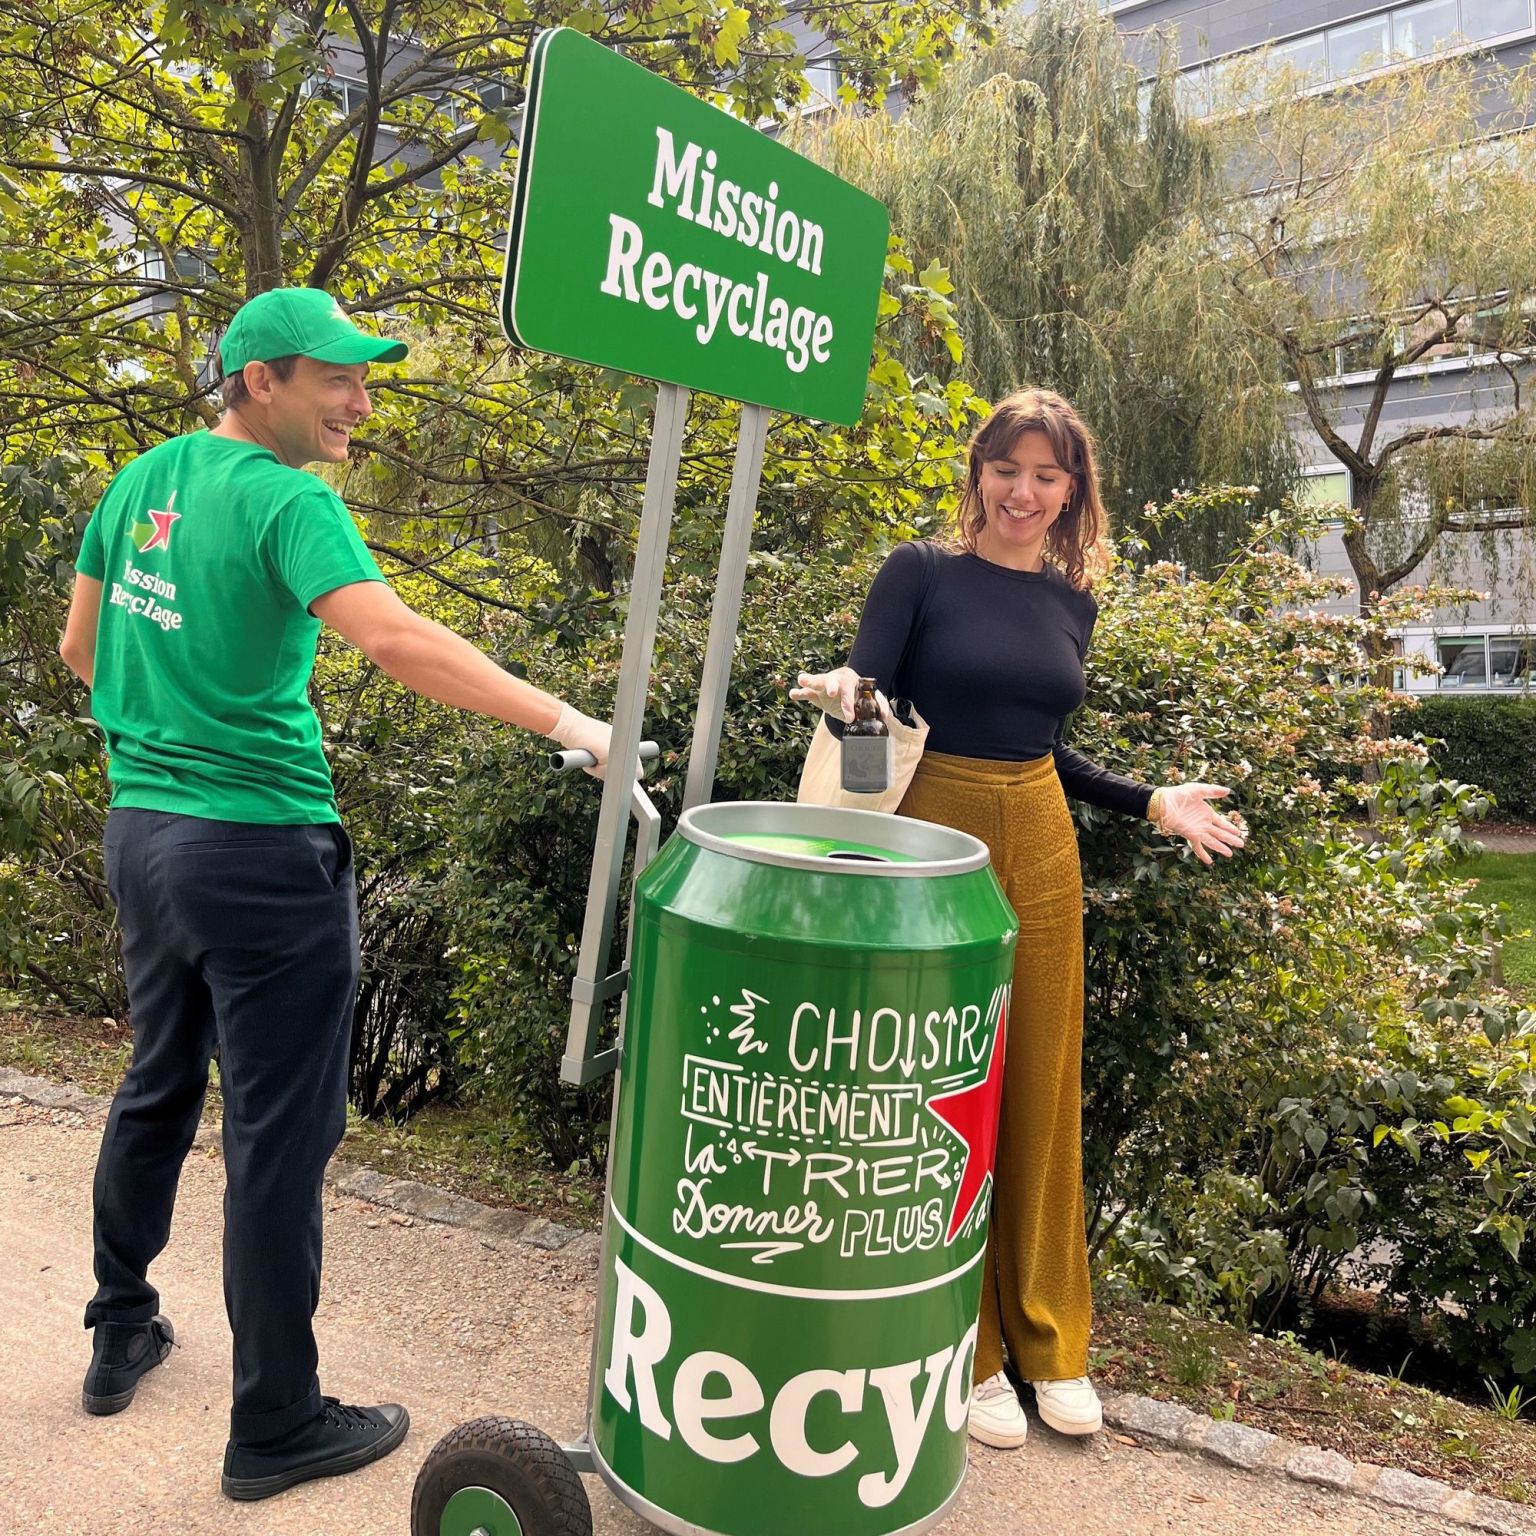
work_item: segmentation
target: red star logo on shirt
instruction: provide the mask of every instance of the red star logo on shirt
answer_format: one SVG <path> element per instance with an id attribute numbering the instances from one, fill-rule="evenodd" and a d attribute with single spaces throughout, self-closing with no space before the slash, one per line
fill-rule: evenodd
<path id="1" fill-rule="evenodd" d="M 985 1076 L 967 1087 L 928 1099 L 927 1108 L 965 1144 L 964 1159 L 945 1240 L 950 1245 L 974 1211 L 993 1168 L 999 1123 L 1007 1017 L 1005 989 L 999 989 L 995 1004 L 997 1019 Z"/>
<path id="2" fill-rule="evenodd" d="M 146 553 L 157 548 L 168 548 L 172 526 L 182 515 L 172 510 L 176 494 L 173 490 L 164 510 L 147 510 L 147 515 L 153 525 L 153 531 L 149 539 L 140 546 L 140 553 Z"/>

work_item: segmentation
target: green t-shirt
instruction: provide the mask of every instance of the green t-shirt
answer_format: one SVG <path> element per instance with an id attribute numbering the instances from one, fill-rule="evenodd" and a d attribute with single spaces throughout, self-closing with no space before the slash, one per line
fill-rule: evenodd
<path id="1" fill-rule="evenodd" d="M 312 601 L 343 585 L 383 578 L 341 499 L 313 474 L 284 466 L 269 450 L 202 431 L 169 440 L 132 461 L 110 482 L 87 527 L 76 569 L 103 583 L 91 708 L 106 737 L 113 805 L 258 824 L 336 822 L 339 818 L 317 718 L 307 696 L 321 623 L 307 611 Z"/>

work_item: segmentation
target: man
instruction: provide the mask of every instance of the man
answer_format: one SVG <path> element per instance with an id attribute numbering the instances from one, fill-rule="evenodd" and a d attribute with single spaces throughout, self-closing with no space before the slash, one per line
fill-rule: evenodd
<path id="1" fill-rule="evenodd" d="M 88 686 L 108 750 L 113 799 L 105 834 L 106 877 L 118 910 L 134 1037 L 134 1058 L 110 1110 L 94 1185 L 94 1265 L 98 1288 L 85 1313 L 94 1348 L 82 1396 L 88 1413 L 126 1409 L 143 1375 L 167 1357 L 174 1337 L 145 1273 L 168 1239 L 178 1175 L 198 1124 L 213 1048 L 219 1046 L 226 1160 L 225 1297 L 234 1339 L 233 1407 L 221 1487 L 233 1499 L 260 1499 L 311 1478 L 350 1471 L 386 1454 L 403 1440 L 410 1420 L 401 1405 L 354 1408 L 320 1395 L 312 1321 L 320 1286 L 322 1173 L 344 1130 L 349 1034 L 359 962 L 354 873 L 307 689 L 322 621 L 415 692 L 537 731 L 606 762 L 610 728 L 505 672 L 466 640 L 406 607 L 385 582 L 340 498 L 302 465 L 346 462 L 351 434 L 370 414 L 367 365 L 404 358 L 406 346 L 364 334 L 323 291 L 294 288 L 266 292 L 238 310 L 221 344 L 226 412 L 217 428 L 168 440 L 128 464 L 108 486 L 85 532 L 61 655 Z"/>

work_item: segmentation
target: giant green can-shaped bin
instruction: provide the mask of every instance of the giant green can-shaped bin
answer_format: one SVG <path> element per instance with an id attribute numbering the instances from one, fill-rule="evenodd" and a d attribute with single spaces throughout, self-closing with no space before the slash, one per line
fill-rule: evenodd
<path id="1" fill-rule="evenodd" d="M 637 884 L 625 1036 L 615 1115 L 592 1407 L 592 1444 L 614 1491 L 663 1530 L 739 1536 L 883 1536 L 926 1528 L 942 1516 L 961 1484 L 1016 924 L 979 841 L 950 829 L 890 816 L 789 805 L 717 804 L 692 810 Z"/>

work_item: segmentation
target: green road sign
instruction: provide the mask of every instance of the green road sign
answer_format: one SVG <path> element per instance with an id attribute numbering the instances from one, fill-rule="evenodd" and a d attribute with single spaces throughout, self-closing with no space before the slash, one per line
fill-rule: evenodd
<path id="1" fill-rule="evenodd" d="M 503 329 L 516 344 L 807 417 L 852 424 L 862 411 L 887 242 L 888 216 L 883 204 L 733 117 L 568 28 L 541 33 L 533 51 L 502 293 Z"/>

